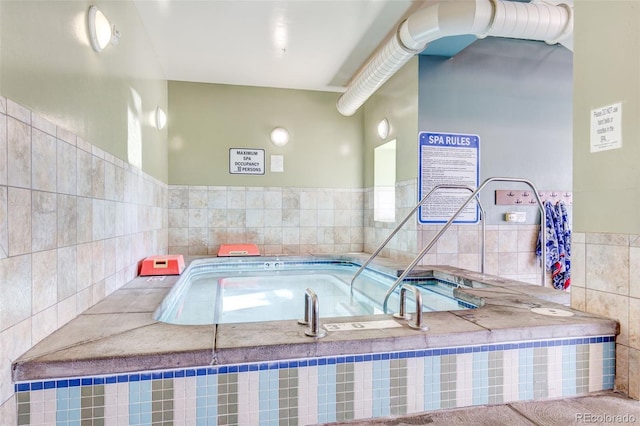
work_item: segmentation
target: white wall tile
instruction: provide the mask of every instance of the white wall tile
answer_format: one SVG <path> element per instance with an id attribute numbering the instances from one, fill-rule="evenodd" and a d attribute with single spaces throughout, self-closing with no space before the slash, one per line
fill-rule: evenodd
<path id="1" fill-rule="evenodd" d="M 31 252 L 31 216 L 32 212 L 31 203 L 31 192 L 26 189 L 8 187 L 8 240 L 9 256 L 14 256 L 29 253 Z"/>
<path id="2" fill-rule="evenodd" d="M 208 208 L 213 209 L 226 209 L 227 205 L 227 193 L 226 187 L 209 187 L 208 192 Z M 170 194 L 174 187 L 175 186 L 171 186 L 169 190 Z M 170 208 L 174 206 L 172 204 L 170 201 Z"/>
<path id="3" fill-rule="evenodd" d="M 0 186 L 0 260 L 8 256 L 8 194 L 8 190 L 6 186 Z"/>
<path id="4" fill-rule="evenodd" d="M 57 304 L 57 282 L 58 276 L 57 269 L 58 265 L 57 254 L 57 249 L 43 251 L 32 254 L 32 314 L 35 314 Z"/>
<path id="5" fill-rule="evenodd" d="M 56 132 L 56 138 L 69 144 L 75 147 L 77 144 L 77 136 L 71 132 L 63 128 L 59 127 L 57 127 Z"/>
<path id="6" fill-rule="evenodd" d="M 92 236 L 90 241 L 100 240 L 105 238 L 105 203 L 103 199 L 94 199 L 92 201 L 92 211 L 91 234 Z"/>
<path id="7" fill-rule="evenodd" d="M 104 199 L 105 197 L 105 164 L 104 160 L 98 157 L 94 156 L 92 157 L 91 178 L 91 194 L 93 198 Z"/>
<path id="8" fill-rule="evenodd" d="M 92 284 L 92 243 L 85 243 L 77 245 L 76 260 L 76 288 L 78 292 L 87 288 Z"/>
<path id="9" fill-rule="evenodd" d="M 628 296 L 629 294 L 629 246 L 617 245 L 593 244 L 587 243 L 586 250 L 586 265 L 588 265 L 588 273 L 586 279 L 586 285 L 587 289 L 608 292 Z"/>
<path id="10" fill-rule="evenodd" d="M 104 240 L 94 241 L 91 246 L 92 257 L 91 262 L 91 272 L 92 276 L 91 280 L 92 284 L 99 282 L 104 280 L 105 276 L 105 255 Z"/>
<path id="11" fill-rule="evenodd" d="M 53 305 L 38 312 L 33 314 L 31 323 L 32 327 L 32 344 L 36 344 L 52 333 L 58 328 L 57 313 L 57 304 L 54 303 Z"/>
<path id="12" fill-rule="evenodd" d="M 11 117 L 7 118 L 7 147 L 8 185 L 13 186 L 27 188 L 31 188 L 31 128 L 26 124 Z"/>
<path id="13" fill-rule="evenodd" d="M 0 330 L 3 330 L 29 318 L 30 318 L 32 310 L 31 305 L 32 300 L 31 289 L 31 281 L 32 277 L 31 266 L 31 254 L 16 256 L 0 260 L 0 282 L 2 282 L 2 286 L 0 286 Z"/>
<path id="14" fill-rule="evenodd" d="M 79 196 L 88 197 L 92 197 L 92 163 L 93 165 L 92 155 L 80 149 L 76 150 L 77 160 L 77 169 L 76 194 Z"/>
<path id="15" fill-rule="evenodd" d="M 281 188 L 266 188 L 264 196 L 265 203 L 264 208 L 267 209 L 282 209 L 283 204 L 282 197 L 283 197 Z"/>
<path id="16" fill-rule="evenodd" d="M 7 171 L 8 164 L 7 163 L 8 152 L 7 141 L 7 119 L 6 115 L 0 113 L 0 185 L 6 185 L 8 176 Z"/>
<path id="17" fill-rule="evenodd" d="M 32 206 L 31 235 L 32 239 L 31 250 L 34 251 L 49 250 L 57 247 L 57 194 L 48 192 L 32 191 Z"/>
<path id="18" fill-rule="evenodd" d="M 57 251 L 57 301 L 60 302 L 70 297 L 76 292 L 77 274 L 77 245 L 71 245 L 71 246 L 59 248 Z"/>
<path id="19" fill-rule="evenodd" d="M 244 209 L 246 206 L 246 196 L 244 188 L 233 187 L 228 189 L 227 196 L 227 209 L 233 210 Z"/>
<path id="20" fill-rule="evenodd" d="M 39 114 L 35 113 L 31 114 L 32 123 L 32 127 L 54 137 L 55 139 L 56 133 L 56 125 L 45 118 Z"/>
<path id="21" fill-rule="evenodd" d="M 77 167 L 76 148 L 68 143 L 61 140 L 57 140 L 56 145 L 57 164 L 56 169 L 56 188 L 59 193 L 74 195 L 76 194 Z"/>
<path id="22" fill-rule="evenodd" d="M 203 208 L 191 208 L 188 210 L 189 214 L 188 226 L 191 228 L 204 228 L 208 226 L 208 214 L 207 209 Z"/>
<path id="23" fill-rule="evenodd" d="M 77 230 L 76 232 L 78 244 L 92 241 L 93 237 L 93 203 L 91 198 L 81 197 L 76 197 L 77 219 Z"/>
<path id="24" fill-rule="evenodd" d="M 56 187 L 57 171 L 56 162 L 51 160 L 56 159 L 56 152 L 57 146 L 55 137 L 34 128 L 32 135 L 32 185 L 33 189 L 52 192 L 56 192 Z"/>
<path id="25" fill-rule="evenodd" d="M 7 115 L 16 119 L 28 125 L 31 125 L 31 111 L 23 106 L 17 103 L 10 99 L 7 99 Z"/>
<path id="26" fill-rule="evenodd" d="M 204 187 L 196 187 L 199 189 L 194 189 L 194 187 L 190 187 L 188 193 L 188 207 L 191 209 L 202 209 L 208 207 L 208 190 Z"/>

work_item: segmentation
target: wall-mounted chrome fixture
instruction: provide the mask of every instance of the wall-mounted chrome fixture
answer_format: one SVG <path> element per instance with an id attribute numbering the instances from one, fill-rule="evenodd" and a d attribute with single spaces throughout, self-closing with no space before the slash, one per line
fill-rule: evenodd
<path id="1" fill-rule="evenodd" d="M 389 122 L 387 118 L 384 118 L 378 123 L 377 130 L 378 135 L 382 140 L 386 139 L 389 135 L 390 131 L 390 126 Z"/>
<path id="2" fill-rule="evenodd" d="M 116 45 L 119 41 L 120 37 L 120 33 L 116 26 L 111 24 L 105 15 L 94 5 L 89 7 L 87 23 L 90 43 L 95 52 L 100 52 L 110 43 Z"/>
<path id="3" fill-rule="evenodd" d="M 167 117 L 165 112 L 164 112 L 162 108 L 158 107 L 157 107 L 155 115 L 155 121 L 156 127 L 158 130 L 162 130 L 165 126 L 167 121 Z"/>
<path id="4" fill-rule="evenodd" d="M 280 127 L 276 127 L 271 131 L 270 135 L 270 139 L 273 144 L 279 147 L 285 146 L 289 141 L 289 132 L 284 128 Z"/>

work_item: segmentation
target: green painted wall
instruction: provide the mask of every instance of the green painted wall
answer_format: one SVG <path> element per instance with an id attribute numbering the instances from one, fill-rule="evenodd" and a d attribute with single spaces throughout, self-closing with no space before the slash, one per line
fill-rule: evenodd
<path id="1" fill-rule="evenodd" d="M 374 148 L 396 138 L 396 182 L 404 181 L 417 178 L 418 170 L 417 166 L 418 158 L 418 57 L 414 57 L 379 89 L 366 103 L 360 110 L 364 109 L 364 142 L 365 146 L 364 159 L 364 187 L 374 187 Z M 385 117 L 390 121 L 390 134 L 384 141 L 377 134 L 378 123 Z"/>
<path id="2" fill-rule="evenodd" d="M 167 82 L 143 28 L 134 4 L 128 1 L 0 1 L 0 94 L 30 108 L 57 125 L 79 135 L 88 142 L 126 161 L 129 123 L 128 110 L 133 104 L 135 95 L 141 99 L 140 128 L 142 144 L 142 170 L 163 181 L 167 181 L 167 157 L 166 130 L 158 131 L 152 123 L 153 113 L 158 105 L 167 110 Z M 120 31 L 122 36 L 118 46 L 108 46 L 99 55 L 89 46 L 86 22 L 88 7 L 95 3 Z"/>
<path id="3" fill-rule="evenodd" d="M 575 3 L 574 85 L 581 90 L 574 90 L 573 146 L 574 218 L 574 227 L 577 232 L 599 232 L 633 234 L 640 234 L 640 145 L 637 141 L 640 137 L 639 105 L 640 99 L 640 1 L 588 1 Z M 590 153 L 591 139 L 590 123 L 592 110 L 618 102 L 622 102 L 622 149 Z"/>
<path id="4" fill-rule="evenodd" d="M 351 117 L 345 117 L 339 114 L 335 106 L 338 93 L 169 81 L 169 180 L 170 184 L 225 186 L 339 187 L 350 188 L 362 188 L 362 116 L 360 112 Z M 256 148 L 265 150 L 265 175 L 229 174 L 229 148 Z M 285 147 L 277 147 L 270 142 L 269 135 L 273 127 L 286 127 L 290 134 L 290 141 Z M 282 155 L 284 159 L 284 172 L 270 172 L 270 155 Z"/>

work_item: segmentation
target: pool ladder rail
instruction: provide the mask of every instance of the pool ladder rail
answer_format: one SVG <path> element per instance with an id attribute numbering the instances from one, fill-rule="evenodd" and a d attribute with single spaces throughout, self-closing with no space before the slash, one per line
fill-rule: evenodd
<path id="1" fill-rule="evenodd" d="M 305 314 L 304 319 L 298 321 L 299 324 L 304 325 L 309 325 L 309 328 L 305 331 L 305 335 L 316 338 L 321 338 L 327 335 L 325 330 L 321 329 L 319 317 L 319 303 L 317 295 L 311 288 L 307 288 L 305 292 Z"/>
<path id="2" fill-rule="evenodd" d="M 422 296 L 419 289 L 415 286 L 410 284 L 403 284 L 401 287 L 399 312 L 393 315 L 394 318 L 407 321 L 408 326 L 413 329 L 424 331 L 428 331 L 428 326 L 423 324 L 423 309 Z M 307 288 L 305 292 L 305 302 L 304 319 L 298 320 L 299 324 L 309 326 L 304 335 L 315 338 L 321 338 L 326 336 L 327 332 L 321 328 L 319 317 L 319 301 L 317 295 L 311 288 Z M 411 321 L 412 316 L 406 312 L 406 294 L 409 289 L 413 292 L 415 301 L 415 314 L 414 312 L 415 321 Z"/>
<path id="3" fill-rule="evenodd" d="M 383 312 L 387 314 L 387 307 L 389 298 L 404 279 L 411 272 L 424 256 L 435 244 L 454 221 L 463 211 L 471 201 L 475 199 L 479 207 L 482 226 L 481 269 L 481 273 L 485 274 L 485 213 L 478 196 L 481 191 L 491 182 L 500 182 L 523 183 L 529 186 L 532 190 L 541 214 L 541 219 L 540 223 L 542 228 L 546 222 L 546 216 L 544 206 L 539 196 L 537 188 L 528 180 L 519 178 L 499 177 L 492 177 L 487 179 L 475 190 L 468 186 L 460 185 L 438 185 L 428 192 L 396 227 L 387 238 L 378 247 L 362 265 L 354 275 L 350 284 L 350 291 L 353 295 L 353 285 L 356 279 L 366 267 L 382 250 L 387 244 L 422 205 L 429 199 L 432 194 L 441 189 L 465 189 L 472 193 L 463 204 L 451 217 L 442 228 L 422 250 L 411 263 L 402 273 L 388 290 L 383 301 Z M 541 277 L 541 286 L 545 285 L 546 234 L 547 233 L 541 231 L 541 266 L 542 270 Z"/>
<path id="4" fill-rule="evenodd" d="M 423 311 L 422 296 L 418 288 L 413 285 L 404 283 L 406 284 L 401 285 L 399 312 L 392 315 L 393 317 L 399 319 L 406 320 L 409 327 L 418 330 L 427 331 L 429 327 L 423 324 Z M 406 312 L 406 294 L 409 289 L 413 292 L 415 300 L 415 321 L 411 321 L 412 316 Z"/>

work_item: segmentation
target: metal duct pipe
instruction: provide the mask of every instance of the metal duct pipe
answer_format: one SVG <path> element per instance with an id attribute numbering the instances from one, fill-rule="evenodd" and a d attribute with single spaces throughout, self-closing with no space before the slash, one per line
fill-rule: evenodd
<path id="1" fill-rule="evenodd" d="M 410 16 L 400 24 L 394 36 L 385 43 L 354 78 L 337 102 L 337 111 L 346 116 L 353 115 L 362 104 L 381 86 L 416 54 L 425 49 L 428 43 L 446 36 L 472 34 L 481 38 L 492 36 L 544 41 L 550 44 L 566 42 L 565 46 L 572 51 L 571 38 L 573 27 L 573 12 L 571 6 L 564 4 L 554 5 L 542 2 L 538 3 L 524 3 L 498 0 L 448 1 L 443 0 L 418 11 Z"/>

